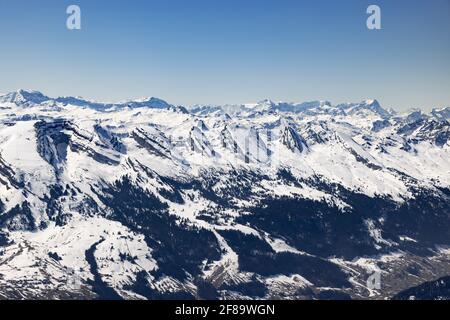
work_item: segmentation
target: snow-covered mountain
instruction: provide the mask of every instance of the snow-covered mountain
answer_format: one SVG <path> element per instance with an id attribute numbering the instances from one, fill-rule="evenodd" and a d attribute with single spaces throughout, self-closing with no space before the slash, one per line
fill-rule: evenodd
<path id="1" fill-rule="evenodd" d="M 450 275 L 450 134 L 449 109 L 435 109 L 429 114 L 418 112 L 402 115 L 386 110 L 375 100 L 335 105 L 327 101 L 296 103 L 266 101 L 238 106 L 175 106 L 156 98 L 114 103 L 100 103 L 73 97 L 51 98 L 37 91 L 20 90 L 0 97 L 0 298 L 109 298 L 113 299 L 218 298 L 224 299 L 299 298 L 389 298 L 409 288 Z M 375 271 L 381 274 L 381 289 L 368 287 L 366 281 Z"/>

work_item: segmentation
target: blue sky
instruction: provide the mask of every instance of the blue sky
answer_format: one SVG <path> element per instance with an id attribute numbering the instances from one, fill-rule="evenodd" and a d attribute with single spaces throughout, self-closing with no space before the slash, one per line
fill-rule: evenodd
<path id="1" fill-rule="evenodd" d="M 0 92 L 12 91 L 18 88 L 29 88 L 39 90 L 51 96 L 68 95 L 79 95 L 97 100 L 112 101 L 145 96 L 157 96 L 175 104 L 216 103 L 245 103 L 269 98 L 274 100 L 297 101 L 324 99 L 334 102 L 357 101 L 367 98 L 377 98 L 384 106 L 404 109 L 412 107 L 450 106 L 450 0 L 370 0 L 129 0 L 125 1 L 103 0 L 39 0 L 1 0 L 0 8 Z M 82 12 L 82 31 L 70 31 L 66 29 L 66 7 L 71 4 L 80 5 Z M 378 4 L 382 11 L 382 30 L 372 32 L 366 28 L 366 10 L 369 4 Z"/>

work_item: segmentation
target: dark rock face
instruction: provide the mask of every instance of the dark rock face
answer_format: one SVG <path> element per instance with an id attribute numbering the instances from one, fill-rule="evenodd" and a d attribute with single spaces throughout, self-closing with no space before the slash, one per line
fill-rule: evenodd
<path id="1" fill-rule="evenodd" d="M 281 135 L 281 142 L 290 150 L 294 152 L 303 152 L 303 151 L 306 147 L 306 143 L 293 128 L 289 126 L 285 126 L 282 130 Z"/>
<path id="2" fill-rule="evenodd" d="M 101 244 L 105 240 L 101 238 L 101 240 L 93 244 L 85 253 L 86 257 L 86 261 L 89 263 L 91 272 L 95 278 L 88 283 L 92 286 L 94 292 L 98 295 L 98 299 L 105 300 L 122 300 L 122 298 L 115 290 L 110 287 L 103 281 L 101 276 L 98 271 L 98 266 L 94 255 L 97 245 Z"/>
<path id="3" fill-rule="evenodd" d="M 21 205 L 16 206 L 7 212 L 0 215 L 0 228 L 5 229 L 9 231 L 18 231 L 22 230 L 31 231 L 36 231 L 37 227 L 35 220 L 30 209 L 29 204 L 26 202 Z"/>
<path id="4" fill-rule="evenodd" d="M 62 119 L 58 119 L 53 121 L 40 121 L 35 124 L 37 143 L 37 150 L 41 157 L 47 162 L 54 167 L 55 172 L 57 176 L 63 172 L 69 147 L 72 152 L 77 152 L 84 153 L 96 161 L 102 164 L 117 165 L 119 162 L 117 158 L 106 155 L 108 152 L 101 152 L 103 146 L 92 146 L 93 136 L 79 128 L 70 121 Z M 120 148 L 120 144 L 113 136 L 109 142 L 113 146 Z M 99 134 L 104 133 L 100 130 Z"/>
<path id="5" fill-rule="evenodd" d="M 403 291 L 394 296 L 393 300 L 450 300 L 450 277 L 444 277 L 437 280 L 429 282 L 424 283 L 420 285 Z"/>
<path id="6" fill-rule="evenodd" d="M 3 246 L 5 246 L 9 244 L 8 238 L 6 234 L 4 232 L 0 232 L 0 247 Z"/>
<path id="7" fill-rule="evenodd" d="M 389 127 L 391 125 L 389 121 L 387 120 L 379 120 L 374 122 L 373 121 L 372 131 L 378 132 L 385 128 Z"/>

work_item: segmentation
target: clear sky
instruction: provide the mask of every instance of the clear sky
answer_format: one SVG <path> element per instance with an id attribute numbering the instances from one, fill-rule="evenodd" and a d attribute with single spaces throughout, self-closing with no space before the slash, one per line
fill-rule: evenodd
<path id="1" fill-rule="evenodd" d="M 450 0 L 243 0 L 38 0 L 0 0 L 0 93 L 22 88 L 37 89 L 51 96 L 74 95 L 105 101 L 115 101 L 146 96 L 156 96 L 175 104 L 209 103 L 213 104 L 254 102 L 267 98 L 286 101 L 329 100 L 335 103 L 361 100 L 365 98 L 377 98 L 383 106 L 404 109 L 411 107 L 429 108 L 450 105 Z M 71 4 L 78 4 L 82 11 L 82 31 L 70 31 L 66 29 L 66 7 Z M 378 4 L 382 11 L 382 30 L 372 32 L 366 28 L 366 10 L 369 4 Z"/>

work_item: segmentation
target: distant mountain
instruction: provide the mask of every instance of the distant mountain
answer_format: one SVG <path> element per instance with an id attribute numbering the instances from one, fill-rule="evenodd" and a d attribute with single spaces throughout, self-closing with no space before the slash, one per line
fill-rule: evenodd
<path id="1" fill-rule="evenodd" d="M 431 113 L 432 115 L 438 119 L 446 120 L 450 121 L 450 107 L 445 107 L 447 108 L 437 109 L 433 109 Z"/>
<path id="2" fill-rule="evenodd" d="M 392 110 L 386 110 L 381 107 L 377 100 L 366 100 L 360 103 L 351 103 L 341 104 L 334 106 L 330 101 L 315 101 L 299 103 L 276 102 L 267 99 L 254 104 L 223 106 L 195 106 L 189 109 L 191 112 L 198 115 L 204 115 L 221 111 L 231 114 L 274 113 L 278 112 L 285 113 L 303 114 L 309 116 L 324 114 L 333 115 L 351 115 L 368 116 L 375 115 L 384 118 L 389 118 L 395 114 Z"/>
<path id="3" fill-rule="evenodd" d="M 152 98 L 147 98 L 139 100 L 136 100 L 118 104 L 118 105 L 122 106 L 126 106 L 132 108 L 140 108 L 145 107 L 149 108 L 162 109 L 167 109 L 172 106 L 165 101 L 157 98 L 151 97 Z"/>
<path id="4" fill-rule="evenodd" d="M 415 296 L 430 297 L 427 282 L 450 276 L 450 126 L 446 109 L 398 114 L 385 109 L 375 100 L 337 105 L 324 101 L 289 103 L 266 100 L 253 104 L 217 106 L 176 106 L 154 97 L 117 103 L 98 103 L 74 97 L 52 98 L 35 91 L 20 90 L 0 97 L 0 298 L 83 299 L 381 299 Z M 381 289 L 371 287 L 367 280 L 374 274 L 380 275 Z"/>
<path id="5" fill-rule="evenodd" d="M 360 103 L 351 103 L 338 105 L 337 107 L 345 111 L 349 115 L 365 115 L 369 112 L 373 113 L 380 116 L 384 118 L 390 117 L 392 114 L 386 110 L 382 108 L 377 100 L 366 100 Z"/>
<path id="6" fill-rule="evenodd" d="M 12 103 L 18 105 L 40 104 L 51 99 L 37 91 L 27 90 L 20 89 L 15 92 L 13 92 L 0 96 L 0 103 Z"/>
<path id="7" fill-rule="evenodd" d="M 68 105 L 79 107 L 90 108 L 101 111 L 104 111 L 112 109 L 131 108 L 144 108 L 167 109 L 174 107 L 165 101 L 154 97 L 128 101 L 117 103 L 103 103 L 91 101 L 78 97 L 66 97 L 50 98 L 40 92 L 20 89 L 20 90 L 0 96 L 0 103 L 13 103 L 19 106 L 21 105 L 26 106 L 36 106 L 48 102 L 60 104 L 64 106 L 70 106 Z"/>

